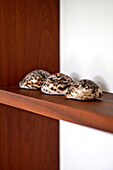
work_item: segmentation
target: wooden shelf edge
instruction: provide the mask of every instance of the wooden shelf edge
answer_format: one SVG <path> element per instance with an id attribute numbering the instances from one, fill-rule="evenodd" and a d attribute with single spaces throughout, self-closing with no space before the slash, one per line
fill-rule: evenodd
<path id="1" fill-rule="evenodd" d="M 63 102 L 61 104 L 59 100 L 59 102 L 56 102 L 56 98 L 52 97 L 53 101 L 49 101 L 47 96 L 43 98 L 43 94 L 41 94 L 42 98 L 36 98 L 31 95 L 32 96 L 28 95 L 28 96 L 24 94 L 18 93 L 18 89 L 16 92 L 1 89 L 0 92 L 0 103 L 28 111 L 48 117 L 59 120 L 62 120 L 78 124 L 89 127 L 113 133 L 113 115 L 101 114 L 95 111 L 90 109 L 90 110 L 82 108 L 72 106 L 73 102 L 71 101 L 69 101 L 65 103 L 63 103 L 65 101 L 63 97 L 62 96 L 60 100 Z M 112 104 L 113 105 L 112 101 L 108 102 L 106 101 L 104 105 L 107 104 L 107 107 L 111 107 L 112 110 L 113 108 Z M 89 103 L 89 108 L 91 104 L 92 103 Z M 82 105 L 86 105 L 81 103 L 80 103 Z M 96 105 L 98 102 L 94 104 Z M 47 99 L 47 100 L 45 99 L 46 97 Z M 97 107 L 99 105 L 98 103 Z"/>

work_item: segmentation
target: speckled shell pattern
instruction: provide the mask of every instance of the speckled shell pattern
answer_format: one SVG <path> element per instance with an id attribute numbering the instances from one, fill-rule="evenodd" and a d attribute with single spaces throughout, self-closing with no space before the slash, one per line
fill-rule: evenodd
<path id="1" fill-rule="evenodd" d="M 72 85 L 74 85 L 74 81 L 68 76 L 64 74 L 60 73 L 57 73 L 50 75 L 46 80 L 44 84 L 42 86 L 41 91 L 44 93 L 48 94 L 63 95 L 67 92 L 67 88 L 71 86 Z"/>
<path id="2" fill-rule="evenodd" d="M 44 70 L 38 69 L 39 70 L 35 70 L 29 73 L 24 77 L 22 81 L 19 82 L 19 86 L 20 88 L 31 89 L 37 90 L 37 89 L 41 88 L 44 82 L 51 74 L 48 72 Z"/>
<path id="3" fill-rule="evenodd" d="M 84 79 L 82 80 L 81 80 L 77 82 L 75 82 L 74 86 L 70 86 L 68 89 L 67 93 L 66 94 L 66 98 L 70 99 L 83 100 L 90 100 L 97 99 L 103 96 L 103 92 L 102 91 L 97 84 L 92 81 L 93 80 Z"/>
<path id="4" fill-rule="evenodd" d="M 103 93 L 99 86 L 94 82 L 91 80 L 85 79 L 77 81 L 76 82 L 68 76 L 62 73 L 57 73 L 51 74 L 48 72 L 44 70 L 40 69 L 36 70 L 35 70 L 27 74 L 23 79 L 23 80 L 19 82 L 19 86 L 20 88 L 37 90 L 37 89 L 41 89 L 42 92 L 46 94 L 59 95 L 65 95 L 67 99 L 84 100 L 91 100 L 101 98 L 103 95 Z"/>

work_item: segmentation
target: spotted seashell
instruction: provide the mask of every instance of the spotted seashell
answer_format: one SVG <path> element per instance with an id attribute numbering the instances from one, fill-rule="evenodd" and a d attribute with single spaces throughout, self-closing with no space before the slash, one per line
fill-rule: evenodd
<path id="1" fill-rule="evenodd" d="M 35 70 L 29 73 L 24 77 L 22 81 L 19 82 L 19 87 L 21 88 L 30 89 L 34 89 L 35 90 L 41 88 L 42 85 L 46 79 L 46 78 L 50 76 L 50 73 L 46 72 L 48 71 L 40 70 Z"/>
<path id="2" fill-rule="evenodd" d="M 82 80 L 81 80 L 77 82 L 76 82 L 74 86 L 70 86 L 68 89 L 67 93 L 66 94 L 66 98 L 70 99 L 85 100 L 91 100 L 99 98 L 103 96 L 102 90 L 101 90 L 97 84 L 90 80 L 84 79 Z"/>
<path id="3" fill-rule="evenodd" d="M 42 86 L 41 90 L 43 93 L 50 94 L 59 95 L 63 95 L 67 92 L 67 88 L 74 84 L 73 80 L 68 76 L 64 74 L 60 73 L 56 73 L 51 75 L 46 79 L 46 80 L 44 84 Z"/>

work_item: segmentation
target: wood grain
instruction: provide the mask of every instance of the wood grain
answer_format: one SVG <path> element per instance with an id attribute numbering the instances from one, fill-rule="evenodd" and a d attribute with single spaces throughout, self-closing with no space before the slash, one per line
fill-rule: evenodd
<path id="1" fill-rule="evenodd" d="M 59 120 L 63 120 L 75 123 L 94 128 L 102 130 L 113 133 L 113 94 L 108 93 L 104 93 L 104 94 L 103 98 L 99 100 L 89 101 L 81 101 L 69 100 L 64 97 L 66 96 L 62 96 L 46 95 L 41 93 L 41 91 L 37 91 L 20 89 L 17 87 L 10 88 L 5 88 L 4 90 L 0 90 L 0 94 L 1 98 L 0 99 L 0 103 L 6 104 L 15 107 L 23 109 L 32 112 Z"/>
<path id="2" fill-rule="evenodd" d="M 36 69 L 43 69 L 48 71 L 51 73 L 59 71 L 59 0 L 0 0 L 0 87 L 15 85 L 18 85 L 19 82 L 27 73 Z M 59 124 L 58 120 L 56 120 L 28 112 L 24 110 L 17 109 L 9 106 L 0 105 L 0 170 L 59 170 L 59 156 L 58 152 L 59 148 L 59 137 L 58 132 L 59 128 Z"/>
<path id="3" fill-rule="evenodd" d="M 13 0 L 9 1 L 5 0 L 0 0 L 0 86 L 18 85 L 18 82 L 29 72 L 35 69 L 44 69 L 52 73 L 59 71 L 59 0 Z"/>
<path id="4" fill-rule="evenodd" d="M 23 110 L 18 109 L 3 105 L 0 104 L 0 170 L 58 170 L 59 168 L 59 157 L 58 159 L 59 153 L 59 138 L 58 125 L 58 121 L 53 119 L 34 114 Z"/>

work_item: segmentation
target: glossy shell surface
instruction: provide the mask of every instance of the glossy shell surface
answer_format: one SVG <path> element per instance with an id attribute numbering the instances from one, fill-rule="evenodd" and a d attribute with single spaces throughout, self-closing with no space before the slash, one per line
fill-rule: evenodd
<path id="1" fill-rule="evenodd" d="M 21 88 L 30 89 L 34 89 L 35 90 L 41 88 L 41 87 L 46 79 L 46 77 L 47 79 L 49 75 L 50 77 L 50 73 L 46 72 L 48 71 L 40 70 L 35 70 L 29 73 L 24 77 L 22 81 L 19 82 L 19 87 Z"/>
<path id="2" fill-rule="evenodd" d="M 59 95 L 63 95 L 67 92 L 67 88 L 74 84 L 73 80 L 68 76 L 64 74 L 60 73 L 56 73 L 54 74 L 53 74 L 47 78 L 45 82 L 42 86 L 41 90 L 43 93 L 50 94 Z"/>
<path id="3" fill-rule="evenodd" d="M 103 96 L 103 92 L 102 91 L 96 83 L 90 80 L 84 79 L 82 80 L 81 80 L 75 83 L 74 86 L 70 86 L 68 89 L 68 90 L 66 94 L 66 98 L 70 99 L 85 100 L 91 100 L 99 98 Z"/>

